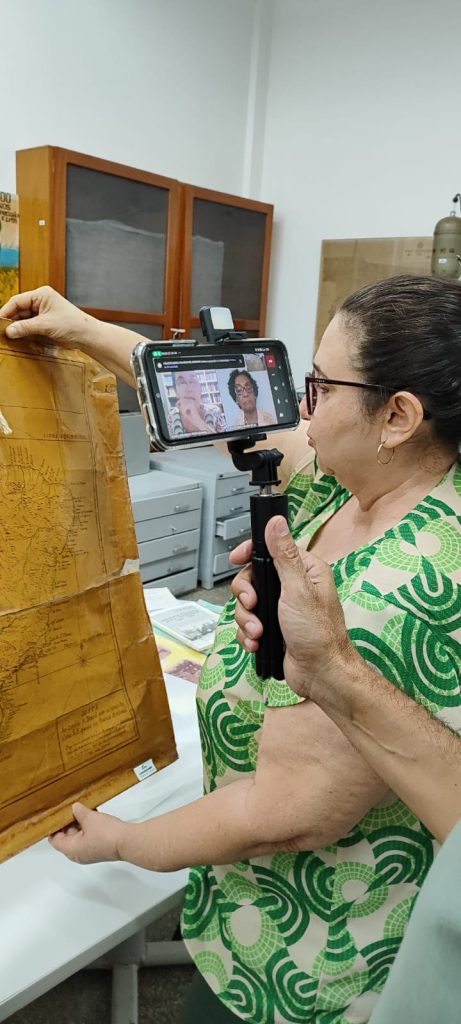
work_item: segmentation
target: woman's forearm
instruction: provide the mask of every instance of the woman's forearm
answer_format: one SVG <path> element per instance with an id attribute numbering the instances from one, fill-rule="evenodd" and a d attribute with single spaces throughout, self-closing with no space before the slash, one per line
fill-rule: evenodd
<path id="1" fill-rule="evenodd" d="M 327 663 L 319 675 L 319 685 L 311 696 L 343 732 L 349 740 L 387 784 L 441 842 L 461 816 L 461 739 L 422 707 L 371 668 L 352 646 Z"/>
<path id="2" fill-rule="evenodd" d="M 175 811 L 138 823 L 121 823 L 117 848 L 117 858 L 145 868 L 162 872 L 203 864 L 225 864 L 277 851 L 283 847 L 288 848 L 293 836 L 282 837 L 277 830 L 277 815 L 261 814 L 255 806 L 255 790 L 253 778 L 230 784 Z"/>
<path id="3" fill-rule="evenodd" d="M 93 317 L 87 316 L 87 331 L 82 333 L 82 337 L 79 341 L 78 346 L 82 351 L 104 366 L 130 386 L 135 387 L 135 381 L 130 360 L 131 354 L 138 341 L 146 340 L 140 335 L 136 335 L 133 331 L 98 320 Z"/>

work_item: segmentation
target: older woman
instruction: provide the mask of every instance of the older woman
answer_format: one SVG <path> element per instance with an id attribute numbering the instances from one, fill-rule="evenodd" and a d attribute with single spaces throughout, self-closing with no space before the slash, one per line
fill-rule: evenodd
<path id="1" fill-rule="evenodd" d="M 208 986 L 196 985 L 185 1020 L 243 1020 L 257 1024 L 359 1024 L 368 1020 L 398 948 L 414 901 L 433 859 L 435 842 L 421 823 L 386 787 L 317 705 L 298 699 L 284 683 L 262 682 L 255 674 L 250 626 L 238 633 L 232 600 L 223 613 L 214 651 L 204 668 L 197 699 L 203 739 L 206 796 L 192 806 L 135 826 L 76 806 L 78 827 L 54 837 L 55 846 L 77 861 L 122 858 L 158 870 L 205 864 L 192 870 L 183 919 L 183 935 Z M 392 682 L 453 723 L 459 719 L 461 536 L 461 471 L 456 460 L 461 432 L 461 291 L 457 284 L 436 279 L 403 277 L 365 288 L 346 301 L 325 332 L 309 377 L 302 413 L 310 419 L 309 437 L 300 453 L 299 436 L 293 435 L 292 452 L 285 460 L 292 532 L 300 546 L 309 547 L 332 565 L 349 635 L 364 658 Z M 15 325 L 19 334 L 42 333 L 77 345 L 126 374 L 127 332 L 114 333 L 111 347 L 107 330 L 65 307 L 58 312 L 52 292 L 42 290 L 11 301 L 1 313 L 18 319 L 36 312 L 38 320 Z M 244 610 L 246 575 L 236 578 L 235 591 Z"/>
<path id="2" fill-rule="evenodd" d="M 256 379 L 245 369 L 236 369 L 230 375 L 228 381 L 228 392 L 239 409 L 239 413 L 232 423 L 232 428 L 240 429 L 246 426 L 267 426 L 276 422 L 275 416 L 259 407 L 257 401 L 259 389 Z"/>
<path id="3" fill-rule="evenodd" d="M 224 414 L 221 408 L 214 404 L 204 404 L 202 400 L 201 380 L 198 373 L 191 370 L 182 370 L 172 376 L 176 399 L 176 403 L 170 410 L 168 417 L 168 426 L 171 437 L 179 436 L 189 433 L 219 433 L 226 429 L 226 422 Z"/>

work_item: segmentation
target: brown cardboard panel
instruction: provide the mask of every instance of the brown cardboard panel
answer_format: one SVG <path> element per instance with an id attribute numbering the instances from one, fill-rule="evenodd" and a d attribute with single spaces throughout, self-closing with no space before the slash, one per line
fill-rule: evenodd
<path id="1" fill-rule="evenodd" d="M 432 237 L 383 238 L 324 240 L 322 245 L 315 339 L 315 350 L 318 345 L 325 329 L 343 300 L 350 294 L 361 287 L 398 274 L 430 274 L 433 241 Z"/>
<path id="2" fill-rule="evenodd" d="M 0 571 L 0 861 L 72 820 L 71 802 L 82 799 L 93 807 L 138 781 L 134 768 L 151 758 L 158 769 L 176 759 L 173 730 L 157 650 L 146 609 L 137 564 L 138 554 L 124 459 L 114 377 L 83 354 L 33 343 L 14 344 L 5 339 L 5 320 L 0 325 L 0 535 L 2 556 Z"/>

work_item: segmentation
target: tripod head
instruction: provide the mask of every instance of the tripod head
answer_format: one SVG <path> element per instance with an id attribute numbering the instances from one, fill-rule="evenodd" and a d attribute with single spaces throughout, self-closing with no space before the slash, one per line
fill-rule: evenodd
<path id="1" fill-rule="evenodd" d="M 256 441 L 266 439 L 266 435 L 262 434 L 254 438 L 246 438 L 228 442 L 228 448 L 235 466 L 239 471 L 252 472 L 251 484 L 257 486 L 262 490 L 266 488 L 271 488 L 281 483 L 278 478 L 277 469 L 284 456 L 276 448 L 246 453 L 246 449 L 255 445 Z"/>
<path id="2" fill-rule="evenodd" d="M 256 673 L 263 679 L 271 678 L 284 679 L 283 664 L 285 645 L 278 618 L 278 603 L 280 595 L 280 581 L 265 542 L 265 529 L 268 521 L 275 515 L 282 515 L 287 519 L 288 505 L 286 494 L 272 492 L 272 487 L 279 484 L 277 469 L 284 456 L 277 448 L 246 453 L 245 449 L 253 447 L 256 440 L 266 440 L 266 435 L 262 434 L 255 438 L 246 438 L 229 442 L 228 448 L 235 466 L 238 470 L 252 473 L 251 484 L 259 488 L 259 493 L 252 495 L 250 500 L 251 518 L 251 531 L 253 544 L 252 567 L 253 583 L 258 599 L 255 611 L 263 625 L 263 632 L 256 655 Z"/>

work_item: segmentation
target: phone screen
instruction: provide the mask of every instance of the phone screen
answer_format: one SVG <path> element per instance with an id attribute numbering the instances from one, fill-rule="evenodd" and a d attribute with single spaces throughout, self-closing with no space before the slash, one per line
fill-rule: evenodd
<path id="1" fill-rule="evenodd" d="M 299 421 L 299 409 L 285 347 L 280 341 L 258 339 L 257 342 L 243 341 L 238 344 L 161 349 L 161 344 L 146 345 L 143 354 L 143 363 L 150 401 L 161 440 L 170 447 L 206 440 L 252 435 L 296 426 Z"/>

